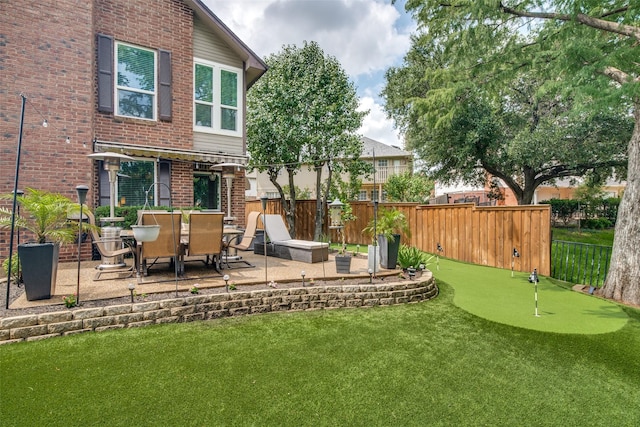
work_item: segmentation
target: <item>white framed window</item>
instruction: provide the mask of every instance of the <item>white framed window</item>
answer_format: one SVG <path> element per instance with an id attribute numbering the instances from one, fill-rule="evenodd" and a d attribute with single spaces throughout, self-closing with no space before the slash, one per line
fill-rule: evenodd
<path id="1" fill-rule="evenodd" d="M 194 130 L 200 132 L 214 133 L 232 136 L 242 136 L 242 90 L 243 86 L 242 71 L 236 68 L 204 60 L 196 59 L 194 63 Z"/>
<path id="2" fill-rule="evenodd" d="M 358 194 L 358 200 L 360 201 L 364 201 L 368 200 L 367 195 L 368 197 L 368 194 L 366 190 L 360 190 Z"/>
<path id="3" fill-rule="evenodd" d="M 157 100 L 157 55 L 156 51 L 120 42 L 115 42 L 115 67 L 116 71 L 115 88 L 115 115 L 150 120 L 156 120 Z"/>

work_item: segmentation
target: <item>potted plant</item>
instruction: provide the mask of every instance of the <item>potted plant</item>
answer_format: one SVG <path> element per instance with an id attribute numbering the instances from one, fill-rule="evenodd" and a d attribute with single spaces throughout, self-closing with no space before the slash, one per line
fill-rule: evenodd
<path id="1" fill-rule="evenodd" d="M 395 269 L 397 264 L 401 233 L 409 237 L 411 236 L 408 220 L 404 214 L 395 208 L 387 208 L 382 210 L 378 213 L 377 218 L 372 219 L 363 231 L 368 234 L 373 238 L 375 233 L 377 234 L 380 254 L 380 263 L 381 267 L 389 269 Z M 372 239 L 375 245 L 376 239 Z"/>
<path id="2" fill-rule="evenodd" d="M 356 216 L 354 215 L 350 204 L 344 204 L 340 203 L 338 209 L 331 213 L 332 215 L 339 214 L 339 221 L 337 221 L 333 218 L 331 219 L 333 227 L 337 228 L 339 232 L 341 240 L 341 244 L 337 254 L 335 257 L 336 268 L 336 272 L 340 274 L 349 274 L 352 257 L 347 251 L 346 240 L 346 236 L 344 230 L 346 223 L 356 219 Z M 330 206 L 333 210 L 336 208 L 331 206 L 332 205 L 340 201 L 336 199 Z M 340 224 L 334 224 L 334 221 Z"/>
<path id="3" fill-rule="evenodd" d="M 49 299 L 55 287 L 60 243 L 71 243 L 76 239 L 77 230 L 68 218 L 68 214 L 79 211 L 79 206 L 63 195 L 28 188 L 24 195 L 16 197 L 21 209 L 20 216 L 15 218 L 15 226 L 21 229 L 30 231 L 35 237 L 35 242 L 23 243 L 18 246 L 18 255 L 22 268 L 22 274 L 27 300 Z M 11 226 L 11 211 L 0 207 L 0 227 L 7 228 Z M 4 199 L 13 199 L 13 194 L 1 196 Z"/>

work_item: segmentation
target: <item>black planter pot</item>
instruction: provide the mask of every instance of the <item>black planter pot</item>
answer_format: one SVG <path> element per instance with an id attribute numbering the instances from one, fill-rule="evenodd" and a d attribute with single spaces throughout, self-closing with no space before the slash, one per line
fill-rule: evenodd
<path id="1" fill-rule="evenodd" d="M 396 268 L 400 244 L 400 234 L 394 234 L 394 239 L 392 242 L 382 235 L 378 235 L 378 240 L 380 248 L 380 264 L 382 268 L 389 269 L 394 269 Z"/>
<path id="2" fill-rule="evenodd" d="M 46 299 L 50 299 L 56 282 L 59 253 L 59 244 L 49 243 L 40 244 L 34 243 L 22 244 L 18 246 L 18 254 L 22 267 L 26 297 L 28 301 Z"/>
<path id="3" fill-rule="evenodd" d="M 336 271 L 337 273 L 348 274 L 350 273 L 351 257 L 352 256 L 344 255 L 336 255 L 335 257 L 336 267 Z"/>

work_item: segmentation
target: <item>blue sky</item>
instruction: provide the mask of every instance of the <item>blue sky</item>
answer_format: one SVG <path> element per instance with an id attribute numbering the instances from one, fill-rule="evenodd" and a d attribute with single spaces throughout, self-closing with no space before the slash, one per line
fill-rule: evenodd
<path id="1" fill-rule="evenodd" d="M 279 52 L 284 45 L 302 46 L 303 41 L 316 41 L 326 53 L 336 57 L 357 87 L 361 108 L 371 110 L 360 130 L 360 134 L 387 144 L 403 146 L 403 142 L 390 120 L 386 119 L 379 94 L 384 85 L 384 73 L 389 67 L 400 64 L 410 45 L 410 34 L 415 31 L 415 23 L 404 11 L 405 0 L 399 0 L 393 6 L 390 0 L 203 0 L 206 5 L 238 36 L 257 54 L 263 58 L 270 54 Z"/>

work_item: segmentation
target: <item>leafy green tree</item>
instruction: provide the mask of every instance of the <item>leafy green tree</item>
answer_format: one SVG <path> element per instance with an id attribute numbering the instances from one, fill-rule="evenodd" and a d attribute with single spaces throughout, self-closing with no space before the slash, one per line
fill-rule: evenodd
<path id="1" fill-rule="evenodd" d="M 254 86 L 248 95 L 247 122 L 248 148 L 251 154 L 251 164 L 260 171 L 266 171 L 279 192 L 291 233 L 295 234 L 295 188 L 294 177 L 302 162 L 310 165 L 316 172 L 316 190 L 317 198 L 315 238 L 320 239 L 327 197 L 334 174 L 349 170 L 357 171 L 361 163 L 362 143 L 356 132 L 360 127 L 366 112 L 357 112 L 358 100 L 354 86 L 336 59 L 325 54 L 316 42 L 305 42 L 303 47 L 285 46 L 281 52 L 270 56 L 266 60 L 270 70 Z M 289 197 L 285 198 L 284 190 L 276 181 L 280 169 L 285 169 L 288 175 Z M 327 176 L 322 176 L 326 167 Z"/>
<path id="2" fill-rule="evenodd" d="M 384 185 L 388 200 L 392 202 L 409 202 L 428 203 L 431 193 L 434 188 L 434 182 L 421 173 L 413 173 L 409 170 L 401 174 L 391 175 Z"/>
<path id="3" fill-rule="evenodd" d="M 601 292 L 605 297 L 640 305 L 640 251 L 635 250 L 640 244 L 640 154 L 640 66 L 638 62 L 638 44 L 640 40 L 640 2 L 625 0 L 512 0 L 490 1 L 454 0 L 407 0 L 406 7 L 418 22 L 421 31 L 414 39 L 414 55 L 423 72 L 419 82 L 403 84 L 397 92 L 423 91 L 413 97 L 410 103 L 391 107 L 414 111 L 424 127 L 447 128 L 458 110 L 449 108 L 452 100 L 466 101 L 461 96 L 469 92 L 469 86 L 480 87 L 484 93 L 504 102 L 503 89 L 521 76 L 535 76 L 543 82 L 535 91 L 537 98 L 552 94 L 565 102 L 572 102 L 562 119 L 585 124 L 585 130 L 590 131 L 592 118 L 622 109 L 634 118 L 634 128 L 627 142 L 627 187 L 620 205 L 616 227 L 611 269 Z M 443 66 L 438 70 L 429 61 L 438 61 Z M 580 149 L 581 139 L 575 138 L 575 151 Z M 420 77 L 420 71 L 410 71 Z M 559 132 L 573 136 L 560 128 Z"/>

